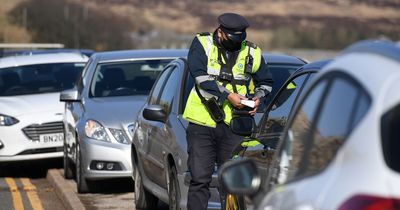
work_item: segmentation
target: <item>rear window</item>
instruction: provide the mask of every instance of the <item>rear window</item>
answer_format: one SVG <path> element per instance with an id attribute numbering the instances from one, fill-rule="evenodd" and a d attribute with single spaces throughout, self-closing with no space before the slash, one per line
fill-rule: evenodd
<path id="1" fill-rule="evenodd" d="M 90 90 L 90 97 L 108 97 L 117 96 L 140 95 L 148 95 L 153 85 L 159 74 L 171 60 L 167 59 L 159 60 L 149 60 L 135 61 L 112 63 L 104 63 L 98 65 L 94 74 Z"/>
<path id="2" fill-rule="evenodd" d="M 388 111 L 382 118 L 381 122 L 382 141 L 384 157 L 387 165 L 393 170 L 400 173 L 400 157 L 399 153 L 400 149 L 400 132 L 399 128 L 400 124 L 400 105 L 397 106 Z"/>
<path id="3" fill-rule="evenodd" d="M 6 68 L 0 69 L 0 96 L 8 96 L 32 94 L 37 94 L 51 92 L 59 92 L 63 90 L 73 88 L 73 87 L 85 64 L 86 63 L 55 63 L 51 64 L 41 64 L 22 66 Z"/>

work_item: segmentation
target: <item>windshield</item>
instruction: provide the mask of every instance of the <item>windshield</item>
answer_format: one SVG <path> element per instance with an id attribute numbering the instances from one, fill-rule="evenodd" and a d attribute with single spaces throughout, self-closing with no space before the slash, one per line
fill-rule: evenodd
<path id="1" fill-rule="evenodd" d="M 158 75 L 171 60 L 169 59 L 155 60 L 129 61 L 125 62 L 99 64 L 96 68 L 90 90 L 90 97 L 108 97 L 117 96 L 140 95 L 148 95 Z"/>
<path id="2" fill-rule="evenodd" d="M 77 63 L 63 63 L 43 64 L 39 64 L 6 68 L 0 69 L 0 96 L 26 95 L 27 94 L 37 94 L 51 92 L 59 92 L 63 90 L 73 88 L 76 79 L 81 72 L 85 64 L 86 63 L 81 62 Z"/>

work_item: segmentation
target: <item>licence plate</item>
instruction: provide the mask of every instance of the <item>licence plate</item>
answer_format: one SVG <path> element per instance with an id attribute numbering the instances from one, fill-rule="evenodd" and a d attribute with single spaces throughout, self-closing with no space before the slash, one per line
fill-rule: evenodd
<path id="1" fill-rule="evenodd" d="M 39 135 L 39 139 L 41 143 L 48 143 L 63 142 L 63 138 L 64 139 L 63 133 L 52 133 L 54 134 L 49 134 Z"/>

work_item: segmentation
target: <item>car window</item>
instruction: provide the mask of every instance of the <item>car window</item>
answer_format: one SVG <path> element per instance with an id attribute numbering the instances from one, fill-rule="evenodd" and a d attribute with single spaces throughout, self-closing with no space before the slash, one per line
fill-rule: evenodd
<path id="1" fill-rule="evenodd" d="M 391 169 L 400 174 L 400 157 L 399 153 L 400 147 L 400 128 L 399 130 L 400 124 L 400 105 L 398 105 L 386 112 L 383 116 L 381 120 L 382 143 L 385 162 Z"/>
<path id="2" fill-rule="evenodd" d="M 355 107 L 354 116 L 351 124 L 351 128 L 354 128 L 361 120 L 364 116 L 368 110 L 371 104 L 371 100 L 367 93 L 361 90 L 359 92 L 357 104 Z"/>
<path id="3" fill-rule="evenodd" d="M 294 119 L 290 126 L 283 142 L 282 148 L 280 152 L 279 169 L 278 182 L 281 183 L 292 180 L 295 176 L 299 169 L 302 156 L 304 152 L 305 146 L 310 140 L 311 135 L 312 121 L 316 112 L 316 110 L 321 99 L 328 82 L 327 80 L 323 80 L 316 85 L 307 96 L 301 106 L 296 112 L 294 116 Z"/>
<path id="4" fill-rule="evenodd" d="M 273 101 L 272 110 L 266 113 L 265 120 L 262 122 L 260 130 L 260 135 L 264 135 L 273 134 L 278 132 L 282 132 L 284 127 L 286 123 L 294 102 L 302 86 L 308 75 L 309 74 L 302 74 L 292 80 L 287 84 L 285 88 L 281 89 L 277 96 Z"/>
<path id="5" fill-rule="evenodd" d="M 91 85 L 90 92 L 90 97 L 107 97 L 118 96 L 141 95 L 148 95 L 156 79 L 165 66 L 172 60 L 168 59 L 155 59 L 153 60 L 138 60 L 122 62 L 106 63 L 100 63 L 96 68 Z"/>
<path id="6" fill-rule="evenodd" d="M 277 93 L 279 89 L 285 82 L 294 71 L 300 67 L 300 65 L 285 65 L 269 64 L 268 67 L 269 72 L 270 72 L 274 82 L 272 88 L 272 92 L 264 99 L 262 104 L 258 107 L 257 112 L 262 113 L 264 113 L 267 107 L 267 106 L 271 101 L 273 97 Z M 252 88 L 250 85 L 250 90 L 252 90 Z"/>
<path id="7" fill-rule="evenodd" d="M 74 63 L 63 63 L 41 64 L 11 67 L 1 69 L 0 74 L 0 96 L 26 95 L 27 94 L 36 94 L 52 92 L 59 92 L 63 90 L 73 88 L 77 79 L 81 72 L 85 64 L 84 62 L 78 62 Z"/>
<path id="8" fill-rule="evenodd" d="M 321 111 L 318 118 L 316 126 L 313 132 L 313 140 L 312 144 L 309 148 L 305 148 L 310 152 L 304 152 L 305 159 L 297 176 L 306 176 L 317 173 L 326 167 L 333 158 L 351 130 L 352 116 L 358 97 L 358 88 L 348 81 L 340 78 L 338 78 L 333 80 L 333 82 L 324 101 L 323 100 Z"/>
<path id="9" fill-rule="evenodd" d="M 180 81 L 182 77 L 182 69 L 179 68 L 175 66 L 174 70 L 173 68 L 171 74 L 166 82 L 166 83 L 162 91 L 159 104 L 163 107 L 167 114 L 169 114 L 173 100 L 175 93 L 176 95 L 177 88 L 180 83 Z"/>
<path id="10" fill-rule="evenodd" d="M 157 81 L 154 86 L 151 94 L 149 97 L 149 104 L 152 105 L 157 104 L 162 88 L 163 87 L 165 82 L 172 70 L 173 66 L 171 66 L 167 68 L 167 69 L 163 71 L 157 80 Z"/>
<path id="11" fill-rule="evenodd" d="M 181 107 L 180 114 L 183 114 L 184 109 L 185 109 L 187 101 L 188 98 L 190 93 L 194 86 L 194 80 L 192 76 L 191 76 L 189 72 L 187 72 L 185 76 L 186 76 L 186 80 L 184 82 L 184 88 L 181 103 Z"/>

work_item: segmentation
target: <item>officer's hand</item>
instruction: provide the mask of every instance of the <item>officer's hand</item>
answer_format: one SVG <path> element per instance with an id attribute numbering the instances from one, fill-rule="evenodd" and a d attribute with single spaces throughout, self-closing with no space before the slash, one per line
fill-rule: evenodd
<path id="1" fill-rule="evenodd" d="M 241 104 L 241 100 L 243 99 L 247 99 L 247 98 L 239 94 L 235 93 L 230 93 L 227 98 L 231 104 L 235 107 L 239 109 L 243 108 L 244 106 L 245 105 Z"/>
<path id="2" fill-rule="evenodd" d="M 253 110 L 248 112 L 250 113 L 248 114 L 252 115 L 255 115 L 257 110 L 257 108 L 260 104 L 260 99 L 258 98 L 252 98 L 253 101 L 255 101 L 255 105 Z"/>

